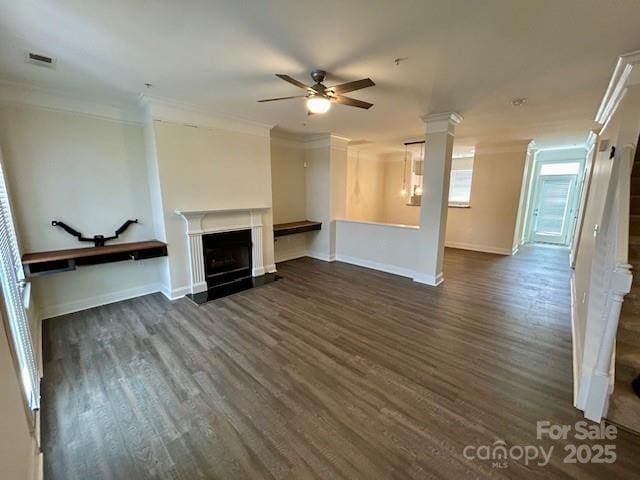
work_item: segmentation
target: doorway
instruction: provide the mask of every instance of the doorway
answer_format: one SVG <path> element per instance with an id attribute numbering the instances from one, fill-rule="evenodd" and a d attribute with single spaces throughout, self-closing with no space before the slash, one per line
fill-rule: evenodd
<path id="1" fill-rule="evenodd" d="M 583 162 L 577 161 L 537 161 L 532 182 L 533 190 L 531 200 L 527 239 L 528 242 L 540 243 L 564 246 L 569 245 L 577 215 L 578 188 L 582 172 Z"/>

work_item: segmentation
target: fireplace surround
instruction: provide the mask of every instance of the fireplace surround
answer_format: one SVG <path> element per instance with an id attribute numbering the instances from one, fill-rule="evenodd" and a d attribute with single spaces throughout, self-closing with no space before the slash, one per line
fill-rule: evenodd
<path id="1" fill-rule="evenodd" d="M 184 210 L 175 212 L 185 219 L 188 250 L 190 278 L 190 285 L 188 285 L 189 297 L 193 298 L 198 294 L 211 290 L 209 282 L 220 282 L 219 286 L 229 284 L 229 276 L 221 275 L 212 277 L 208 275 L 220 273 L 212 263 L 208 265 L 205 259 L 206 249 L 209 244 L 209 235 L 226 234 L 220 237 L 226 241 L 238 235 L 243 238 L 244 246 L 249 249 L 243 251 L 248 253 L 250 262 L 246 271 L 246 256 L 242 257 L 245 267 L 239 265 L 233 268 L 243 269 L 236 272 L 247 280 L 256 282 L 257 278 L 269 273 L 275 273 L 275 265 L 265 265 L 263 255 L 264 234 L 263 229 L 263 216 L 269 211 L 269 207 L 255 207 L 251 208 L 216 209 L 206 210 Z M 226 260 L 227 264 L 233 261 L 237 261 L 241 258 L 232 259 L 227 251 Z M 221 257 L 218 262 L 219 267 L 226 261 Z M 236 256 L 241 254 L 236 250 Z"/>

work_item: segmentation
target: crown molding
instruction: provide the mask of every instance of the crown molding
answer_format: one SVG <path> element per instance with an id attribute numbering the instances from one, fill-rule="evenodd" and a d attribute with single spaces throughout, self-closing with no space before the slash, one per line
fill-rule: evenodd
<path id="1" fill-rule="evenodd" d="M 463 116 L 456 112 L 443 112 L 441 113 L 429 114 L 421 117 L 422 121 L 426 124 L 426 128 L 427 134 L 436 133 L 448 133 L 453 135 L 455 131 L 455 126 L 462 122 Z"/>
<path id="2" fill-rule="evenodd" d="M 348 150 L 348 144 L 350 139 L 341 136 L 328 133 L 324 134 L 301 135 L 289 134 L 284 132 L 271 130 L 271 144 L 293 148 L 298 148 L 306 150 L 321 148 L 332 148 L 342 150 Z"/>
<path id="3" fill-rule="evenodd" d="M 304 142 L 301 140 L 286 138 L 271 134 L 271 145 L 279 146 L 282 147 L 298 149 L 303 150 L 304 148 Z"/>
<path id="4" fill-rule="evenodd" d="M 146 110 L 148 119 L 172 123 L 209 128 L 213 129 L 254 135 L 264 137 L 270 137 L 271 125 L 208 111 L 194 105 L 164 98 L 148 96 L 141 93 L 138 103 Z"/>
<path id="5" fill-rule="evenodd" d="M 505 153 L 515 153 L 520 152 L 525 153 L 531 149 L 532 143 L 532 139 L 513 141 L 508 142 L 494 143 L 478 144 L 475 148 L 475 155 Z"/>
<path id="6" fill-rule="evenodd" d="M 304 140 L 304 149 L 330 148 L 347 151 L 350 139 L 336 135 L 330 134 L 323 134 L 319 135 L 315 135 L 308 137 Z"/>
<path id="7" fill-rule="evenodd" d="M 622 99 L 626 93 L 627 87 L 640 83 L 640 74 L 637 67 L 640 65 L 640 50 L 619 56 L 606 91 L 596 115 L 595 121 L 604 126 L 611 117 Z"/>
<path id="8" fill-rule="evenodd" d="M 330 144 L 331 148 L 347 151 L 348 149 L 348 145 L 350 141 L 350 139 L 348 138 L 336 135 L 331 135 L 330 138 Z"/>
<path id="9" fill-rule="evenodd" d="M 347 158 L 353 160 L 361 160 L 369 162 L 381 162 L 382 160 L 379 156 L 370 152 L 354 150 L 354 147 L 350 147 L 347 151 Z"/>
<path id="10" fill-rule="evenodd" d="M 274 145 L 290 148 L 304 149 L 304 135 L 296 135 L 296 134 L 283 131 L 277 128 L 270 130 L 271 144 Z"/>
<path id="11" fill-rule="evenodd" d="M 123 104 L 113 104 L 98 102 L 70 95 L 59 91 L 33 85 L 0 80 L 0 103 L 7 105 L 20 105 L 50 111 L 54 111 L 81 115 L 98 119 L 142 126 L 145 117 L 138 108 Z"/>

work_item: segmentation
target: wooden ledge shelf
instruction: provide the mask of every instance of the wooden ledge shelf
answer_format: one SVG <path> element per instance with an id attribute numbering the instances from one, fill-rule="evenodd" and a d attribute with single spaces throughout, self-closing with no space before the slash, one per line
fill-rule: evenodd
<path id="1" fill-rule="evenodd" d="M 129 260 L 139 260 L 167 256 L 167 244 L 156 240 L 151 241 L 135 242 L 107 245 L 99 247 L 81 248 L 31 253 L 24 254 L 22 258 L 23 267 L 27 277 L 32 277 L 47 274 L 74 270 L 78 266 L 94 265 Z"/>
<path id="2" fill-rule="evenodd" d="M 306 220 L 302 221 L 278 224 L 274 224 L 274 237 L 277 237 L 312 231 L 322 230 L 321 229 L 322 222 L 316 222 Z"/>

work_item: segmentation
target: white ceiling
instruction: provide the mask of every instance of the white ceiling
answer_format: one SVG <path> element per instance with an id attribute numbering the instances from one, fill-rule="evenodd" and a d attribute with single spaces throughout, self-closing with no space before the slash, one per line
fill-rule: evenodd
<path id="1" fill-rule="evenodd" d="M 458 128 L 457 144 L 470 146 L 479 142 L 534 138 L 539 146 L 583 144 L 618 55 L 640 48 L 640 4 L 638 0 L 344 0 L 340 1 L 260 0 L 177 1 L 173 0 L 63 0 L 58 1 L 0 0 L 0 78 L 65 90 L 81 96 L 112 102 L 133 101 L 148 82 L 154 84 L 149 94 L 195 104 L 217 112 L 271 124 L 291 131 L 313 133 L 329 131 L 352 139 L 373 141 L 369 148 L 388 149 L 399 147 L 402 141 L 419 137 L 423 130 L 420 114 L 456 110 L 466 118 Z M 376 104 L 370 111 L 335 105 L 328 115 L 308 117 L 301 99 L 259 105 L 256 99 L 299 94 L 300 90 L 276 78 L 273 73 L 286 73 L 307 83 L 313 67 L 329 71 L 328 85 L 370 76 L 378 85 L 349 95 Z M 25 63 L 25 53 L 30 50 L 58 58 L 55 71 Z M 528 97 L 526 106 L 516 108 L 509 105 L 513 97 Z M 394 64 L 395 57 L 409 57 L 400 67 Z"/>

